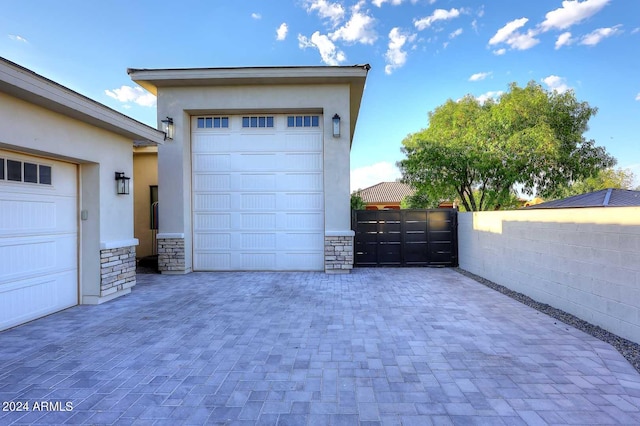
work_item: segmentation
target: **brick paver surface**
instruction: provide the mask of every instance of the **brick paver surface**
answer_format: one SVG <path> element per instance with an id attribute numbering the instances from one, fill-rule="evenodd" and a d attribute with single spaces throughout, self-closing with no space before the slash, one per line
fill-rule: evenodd
<path id="1" fill-rule="evenodd" d="M 614 348 L 448 269 L 410 269 L 355 269 L 351 275 L 326 275 L 322 273 L 196 273 L 182 276 L 140 275 L 131 295 L 97 306 L 78 306 L 0 334 L 0 424 L 279 424 L 283 425 L 576 424 L 640 424 L 640 376 Z M 14 411 L 26 404 L 30 411 Z"/>

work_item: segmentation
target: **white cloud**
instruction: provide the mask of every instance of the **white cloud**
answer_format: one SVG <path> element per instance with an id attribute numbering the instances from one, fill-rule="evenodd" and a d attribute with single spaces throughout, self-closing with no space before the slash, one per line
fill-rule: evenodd
<path id="1" fill-rule="evenodd" d="M 563 46 L 572 44 L 575 41 L 571 38 L 572 36 L 573 35 L 569 32 L 564 32 L 566 33 L 563 33 L 559 36 L 558 37 L 555 44 L 555 49 L 557 50 L 561 48 Z"/>
<path id="2" fill-rule="evenodd" d="M 636 95 L 635 99 L 636 101 L 640 101 L 640 92 Z"/>
<path id="3" fill-rule="evenodd" d="M 453 32 L 449 34 L 449 38 L 452 39 L 459 36 L 463 33 L 463 29 L 461 28 L 459 28 Z"/>
<path id="4" fill-rule="evenodd" d="M 341 40 L 348 43 L 353 43 L 357 42 L 363 44 L 373 44 L 377 38 L 377 34 L 374 29 L 375 19 L 366 13 L 361 11 L 364 1 L 361 1 L 352 8 L 353 14 L 346 24 L 335 31 L 329 34 L 330 38 L 334 41 Z"/>
<path id="5" fill-rule="evenodd" d="M 374 185 L 383 182 L 395 181 L 401 178 L 401 172 L 393 163 L 387 162 L 379 162 L 371 165 L 358 168 L 351 170 L 350 177 L 350 186 L 351 192 L 359 189 L 363 189 Z"/>
<path id="6" fill-rule="evenodd" d="M 529 29 L 525 34 L 518 31 L 521 28 L 528 22 L 528 18 L 523 17 L 509 22 L 503 27 L 499 29 L 493 37 L 489 41 L 489 45 L 494 45 L 504 43 L 508 45 L 513 49 L 522 50 L 526 50 L 534 46 L 539 43 L 539 40 L 534 37 L 538 34 L 534 31 Z"/>
<path id="7" fill-rule="evenodd" d="M 476 73 L 472 75 L 469 77 L 469 81 L 478 81 L 483 80 L 490 76 L 493 73 L 491 72 L 479 72 L 481 73 Z"/>
<path id="8" fill-rule="evenodd" d="M 492 45 L 507 42 L 518 29 L 522 27 L 528 22 L 528 18 L 523 17 L 509 22 L 503 27 L 499 29 L 493 37 L 489 40 L 489 44 Z"/>
<path id="9" fill-rule="evenodd" d="M 380 7 L 385 3 L 389 3 L 392 5 L 396 6 L 401 4 L 406 0 L 372 0 L 372 4 L 373 4 L 378 7 Z M 419 0 L 410 0 L 412 4 L 416 4 Z M 429 4 L 433 4 L 437 0 L 429 0 Z"/>
<path id="10" fill-rule="evenodd" d="M 386 63 L 385 70 L 385 74 L 390 74 L 395 70 L 405 65 L 407 57 L 407 52 L 403 48 L 407 42 L 413 42 L 416 38 L 416 34 L 408 34 L 401 32 L 399 28 L 395 27 L 390 31 L 389 36 L 388 50 L 385 54 L 385 59 Z"/>
<path id="11" fill-rule="evenodd" d="M 555 75 L 551 75 L 541 80 L 547 85 L 550 90 L 555 91 L 561 94 L 571 89 L 566 83 L 564 78 Z"/>
<path id="12" fill-rule="evenodd" d="M 601 28 L 597 29 L 590 33 L 582 37 L 580 44 L 584 45 L 593 46 L 597 45 L 601 41 L 605 38 L 610 37 L 617 34 L 621 32 L 620 30 L 621 24 L 613 27 L 607 28 Z"/>
<path id="13" fill-rule="evenodd" d="M 286 23 L 282 23 L 276 30 L 276 40 L 281 41 L 285 40 L 288 33 L 288 26 Z"/>
<path id="14" fill-rule="evenodd" d="M 337 25 L 343 20 L 345 14 L 345 10 L 343 6 L 339 3 L 331 3 L 326 0 L 306 0 L 305 3 L 307 7 L 307 12 L 317 12 L 320 17 L 324 19 L 329 19 L 334 27 Z"/>
<path id="15" fill-rule="evenodd" d="M 640 27 L 636 27 L 638 28 L 634 28 L 631 33 L 631 34 L 635 34 L 640 32 Z"/>
<path id="16" fill-rule="evenodd" d="M 328 65 L 338 65 L 346 60 L 345 54 L 335 46 L 331 40 L 325 35 L 321 35 L 318 30 L 312 34 L 310 39 L 300 34 L 298 36 L 299 47 L 303 49 L 310 47 L 317 48 L 321 56 L 323 62 Z"/>
<path id="17" fill-rule="evenodd" d="M 502 91 L 490 91 L 476 97 L 477 100 L 482 104 L 484 104 L 488 99 L 492 99 L 497 100 L 497 98 L 501 96 L 504 92 Z"/>
<path id="18" fill-rule="evenodd" d="M 460 16 L 461 10 L 453 8 L 448 11 L 444 9 L 436 9 L 432 15 L 425 17 L 415 21 L 414 22 L 415 27 L 420 31 L 425 29 L 431 26 L 435 22 L 441 20 L 447 20 L 455 18 Z"/>
<path id="19" fill-rule="evenodd" d="M 8 36 L 11 40 L 26 43 L 28 43 L 28 41 L 24 38 L 22 36 L 16 35 L 8 35 Z"/>
<path id="20" fill-rule="evenodd" d="M 506 53 L 506 49 L 504 48 L 499 48 L 501 49 L 494 50 L 493 53 L 498 56 L 504 55 Z"/>
<path id="21" fill-rule="evenodd" d="M 581 2 L 576 0 L 566 0 L 562 2 L 562 7 L 549 12 L 545 16 L 546 19 L 540 24 L 540 28 L 544 31 L 555 29 L 566 29 L 592 16 L 598 12 L 608 4 L 611 0 L 586 0 Z"/>
<path id="22" fill-rule="evenodd" d="M 258 13 L 253 13 L 252 12 L 251 17 L 256 20 L 259 20 L 263 17 Z"/>
<path id="23" fill-rule="evenodd" d="M 124 103 L 130 103 L 132 102 L 141 106 L 148 107 L 153 107 L 156 103 L 156 96 L 146 91 L 140 87 L 133 87 L 124 85 L 119 88 L 111 90 L 105 90 L 105 94 L 112 98 Z"/>

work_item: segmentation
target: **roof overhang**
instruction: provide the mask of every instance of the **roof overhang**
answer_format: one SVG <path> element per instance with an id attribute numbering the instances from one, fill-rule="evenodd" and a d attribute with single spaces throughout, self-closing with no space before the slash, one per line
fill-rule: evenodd
<path id="1" fill-rule="evenodd" d="M 164 133 L 61 85 L 17 64 L 0 57 L 0 91 L 27 102 L 94 126 L 131 139 L 135 146 L 155 145 L 164 143 Z"/>
<path id="2" fill-rule="evenodd" d="M 344 66 L 257 67 L 213 68 L 161 69 L 127 69 L 132 80 L 153 94 L 157 96 L 158 88 L 169 87 L 220 86 L 276 85 L 310 85 L 333 84 L 348 84 L 350 88 L 350 109 L 352 136 L 355 128 L 368 72 L 371 67 L 367 64 L 362 65 Z"/>

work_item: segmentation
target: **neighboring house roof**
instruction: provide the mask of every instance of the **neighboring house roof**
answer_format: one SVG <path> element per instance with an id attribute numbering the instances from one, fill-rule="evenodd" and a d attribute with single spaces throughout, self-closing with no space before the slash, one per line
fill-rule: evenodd
<path id="1" fill-rule="evenodd" d="M 348 66 L 293 66 L 257 67 L 201 68 L 166 69 L 127 69 L 131 79 L 151 93 L 157 95 L 158 87 L 230 86 L 245 85 L 288 85 L 349 84 L 350 90 L 350 126 L 352 130 L 351 139 L 355 128 L 366 79 L 370 66 L 369 64 Z M 333 111 L 326 112 L 333 115 Z"/>
<path id="2" fill-rule="evenodd" d="M 110 108 L 17 64 L 0 57 L 0 91 L 22 100 L 47 109 L 123 136 L 133 140 L 135 146 L 163 144 L 164 139 L 164 133 Z"/>
<path id="3" fill-rule="evenodd" d="M 526 207 L 528 209 L 561 208 L 607 207 L 619 207 L 640 206 L 640 191 L 610 188 L 588 193 L 574 196 L 558 200 L 555 200 Z"/>
<path id="4" fill-rule="evenodd" d="M 414 194 L 414 190 L 407 184 L 399 182 L 382 182 L 373 186 L 357 191 L 365 203 L 400 203 L 404 197 Z"/>

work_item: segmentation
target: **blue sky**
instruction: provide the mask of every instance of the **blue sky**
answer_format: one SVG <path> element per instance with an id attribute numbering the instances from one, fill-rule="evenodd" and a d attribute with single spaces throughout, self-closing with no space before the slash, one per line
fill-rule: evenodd
<path id="1" fill-rule="evenodd" d="M 153 1 L 24 0 L 3 2 L 0 18 L 0 55 L 150 125 L 156 126 L 155 98 L 137 86 L 127 77 L 126 68 L 163 68 L 302 65 L 350 65 L 367 63 L 371 65 L 352 149 L 352 190 L 400 177 L 394 163 L 402 158 L 401 142 L 404 137 L 427 126 L 427 113 L 449 99 L 458 99 L 468 93 L 478 97 L 496 96 L 513 82 L 523 85 L 532 80 L 554 90 L 574 90 L 578 99 L 599 108 L 598 114 L 591 120 L 588 134 L 619 160 L 618 166 L 632 169 L 640 185 L 640 0 L 545 0 L 527 1 L 505 0 L 329 0 Z"/>

